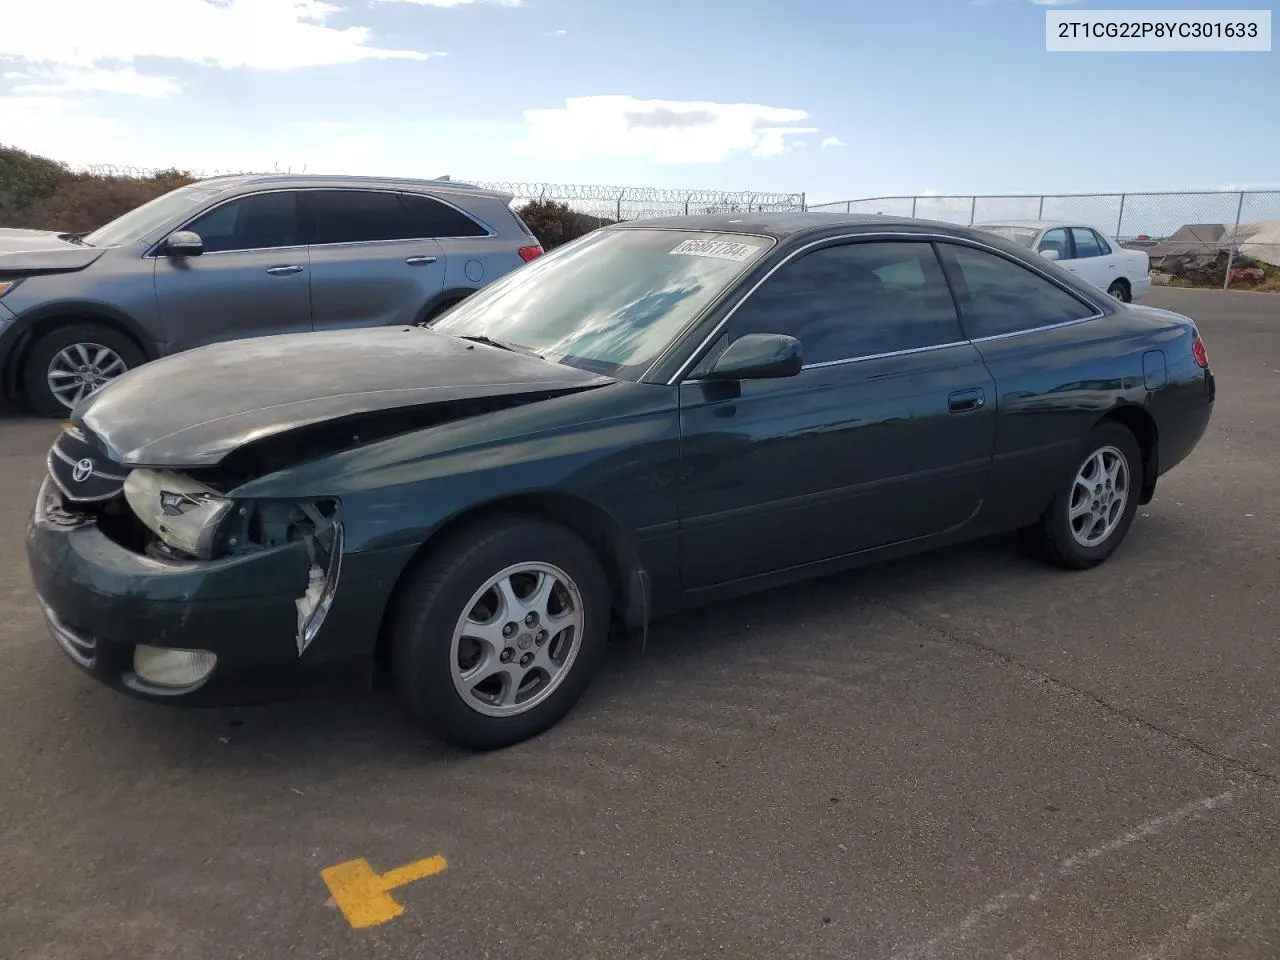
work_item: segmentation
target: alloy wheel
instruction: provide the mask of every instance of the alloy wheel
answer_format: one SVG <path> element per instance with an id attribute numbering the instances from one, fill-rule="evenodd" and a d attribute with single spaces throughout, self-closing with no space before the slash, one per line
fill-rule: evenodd
<path id="1" fill-rule="evenodd" d="M 1076 474 L 1071 493 L 1068 518 L 1072 536 L 1079 545 L 1089 548 L 1096 547 L 1108 539 L 1118 526 L 1124 515 L 1130 493 L 1130 475 L 1128 463 L 1123 453 L 1115 446 L 1104 446 L 1091 453 Z"/>
<path id="2" fill-rule="evenodd" d="M 96 343 L 83 342 L 69 345 L 54 355 L 46 371 L 46 380 L 51 394 L 70 411 L 84 397 L 95 392 L 104 385 L 127 371 L 127 365 L 121 356 L 110 348 Z"/>
<path id="3" fill-rule="evenodd" d="M 583 604 L 579 588 L 563 570 L 549 563 L 527 562 L 510 565 L 492 577 L 473 594 L 454 627 L 449 664 L 455 689 L 469 708 L 488 716 L 507 717 L 522 714 L 546 700 L 569 674 L 580 647 L 584 624 Z"/>

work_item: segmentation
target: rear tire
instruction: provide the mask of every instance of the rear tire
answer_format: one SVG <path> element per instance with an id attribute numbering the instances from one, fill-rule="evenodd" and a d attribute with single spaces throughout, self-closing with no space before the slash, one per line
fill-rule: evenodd
<path id="1" fill-rule="evenodd" d="M 1130 303 L 1132 298 L 1129 286 L 1127 282 L 1121 279 L 1113 282 L 1107 291 L 1110 295 L 1124 303 Z"/>
<path id="2" fill-rule="evenodd" d="M 61 326 L 40 337 L 28 351 L 23 364 L 22 375 L 25 396 L 29 405 L 37 415 L 54 418 L 65 418 L 70 415 L 75 403 L 121 375 L 145 362 L 145 355 L 129 337 L 103 324 L 83 322 Z"/>
<path id="3" fill-rule="evenodd" d="M 1064 569 L 1081 570 L 1096 566 L 1110 557 L 1123 541 L 1135 517 L 1143 483 L 1143 462 L 1139 444 L 1130 430 L 1117 422 L 1104 422 L 1095 428 L 1082 446 L 1074 465 L 1037 524 L 1020 531 L 1024 545 L 1035 558 Z"/>
<path id="4" fill-rule="evenodd" d="M 472 749 L 489 750 L 509 746 L 537 735 L 559 722 L 579 700 L 603 661 L 611 626 L 609 582 L 593 550 L 567 528 L 538 518 L 506 517 L 489 520 L 451 539 L 405 577 L 394 600 L 389 625 L 391 672 L 402 700 L 430 732 L 444 741 Z"/>

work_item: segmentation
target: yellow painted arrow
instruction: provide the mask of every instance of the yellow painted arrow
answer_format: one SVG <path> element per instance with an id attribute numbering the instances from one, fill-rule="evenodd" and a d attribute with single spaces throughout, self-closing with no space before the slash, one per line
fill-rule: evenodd
<path id="1" fill-rule="evenodd" d="M 390 896 L 390 891 L 422 879 L 444 872 L 448 867 L 444 857 L 438 855 L 413 862 L 380 875 L 375 873 L 368 861 L 362 858 L 351 860 L 322 870 L 321 875 L 335 902 L 351 926 L 358 929 L 386 923 L 404 913 L 404 908 Z"/>

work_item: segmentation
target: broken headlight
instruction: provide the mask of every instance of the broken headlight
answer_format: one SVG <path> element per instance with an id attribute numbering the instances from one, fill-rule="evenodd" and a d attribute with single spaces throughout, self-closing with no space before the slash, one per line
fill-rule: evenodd
<path id="1" fill-rule="evenodd" d="M 216 536 L 220 525 L 232 507 L 232 502 L 212 489 L 182 474 L 165 470 L 136 469 L 130 472 L 123 485 L 125 498 L 140 522 L 154 533 L 168 546 L 182 553 L 198 559 L 211 559 L 214 554 Z"/>

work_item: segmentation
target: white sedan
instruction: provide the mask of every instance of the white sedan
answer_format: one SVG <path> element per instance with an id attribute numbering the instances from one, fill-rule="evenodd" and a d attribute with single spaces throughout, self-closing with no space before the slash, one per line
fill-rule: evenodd
<path id="1" fill-rule="evenodd" d="M 1125 302 L 1141 297 L 1150 289 L 1149 258 L 1145 251 L 1125 249 L 1093 227 L 1072 222 L 1031 220 L 1027 221 L 1005 221 L 973 224 L 974 228 L 1000 236 L 1037 252 Z"/>

